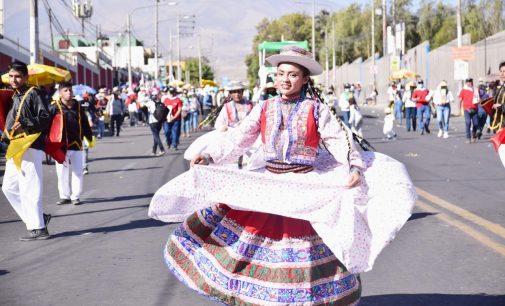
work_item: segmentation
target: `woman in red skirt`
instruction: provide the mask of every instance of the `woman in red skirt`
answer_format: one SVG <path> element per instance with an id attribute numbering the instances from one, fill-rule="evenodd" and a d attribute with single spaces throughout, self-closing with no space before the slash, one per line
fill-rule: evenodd
<path id="1" fill-rule="evenodd" d="M 321 74 L 323 67 L 312 58 L 311 52 L 290 45 L 279 53 L 266 59 L 277 68 L 276 86 L 281 95 L 259 103 L 236 129 L 230 130 L 221 142 L 212 144 L 201 154 L 193 157 L 191 169 L 160 188 L 153 198 L 149 213 L 151 217 L 170 222 L 184 220 L 171 235 L 165 249 L 165 260 L 170 270 L 184 283 L 201 294 L 226 305 L 356 305 L 360 299 L 361 285 L 358 273 L 369 270 L 378 254 L 409 217 L 415 198 L 414 189 L 406 172 L 401 164 L 387 157 L 361 153 L 356 150 L 351 133 L 314 94 L 309 76 Z M 263 144 L 264 168 L 252 171 L 220 166 L 234 160 L 248 150 L 259 136 Z M 387 185 L 398 190 L 384 190 L 373 183 L 384 181 L 381 176 L 390 174 L 396 185 L 388 179 Z M 368 171 L 374 165 L 388 163 L 389 167 Z"/>

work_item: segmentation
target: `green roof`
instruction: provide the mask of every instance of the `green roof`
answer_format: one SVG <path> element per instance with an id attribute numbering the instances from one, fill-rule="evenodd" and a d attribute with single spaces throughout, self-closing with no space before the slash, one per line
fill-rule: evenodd
<path id="1" fill-rule="evenodd" d="M 294 45 L 302 48 L 306 50 L 308 50 L 308 42 L 306 41 L 277 41 L 273 42 L 263 41 L 265 42 L 259 44 L 258 46 L 258 50 L 264 50 L 267 52 L 279 52 L 283 47 L 288 46 Z"/>

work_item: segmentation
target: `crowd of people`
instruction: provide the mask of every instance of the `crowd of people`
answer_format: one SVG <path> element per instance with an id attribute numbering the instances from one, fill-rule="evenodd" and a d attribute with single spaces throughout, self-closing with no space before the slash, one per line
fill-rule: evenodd
<path id="1" fill-rule="evenodd" d="M 482 137 L 483 133 L 497 133 L 505 124 L 503 117 L 505 111 L 504 106 L 505 88 L 502 84 L 505 80 L 505 62 L 499 64 L 500 80 L 492 81 L 484 81 L 481 77 L 475 85 L 473 78 L 466 78 L 463 88 L 455 95 L 449 88 L 447 81 L 443 80 L 434 90 L 426 88 L 423 79 L 398 81 L 392 81 L 388 87 L 386 93 L 387 99 L 384 111 L 384 122 L 383 133 L 388 140 L 396 137 L 395 127 L 404 126 L 407 132 L 417 132 L 421 135 L 431 134 L 430 125 L 431 118 L 436 118 L 437 137 L 446 139 L 450 137 L 449 132 L 451 109 L 459 107 L 465 119 L 465 142 L 469 144 L 475 142 Z M 328 105 L 341 115 L 344 123 L 355 133 L 362 136 L 361 127 L 363 117 L 357 102 L 360 93 L 355 91 L 356 85 L 345 83 L 341 94 L 338 98 L 333 95 L 333 89 L 329 90 L 327 95 Z M 362 105 L 371 105 L 368 97 Z M 373 96 L 377 97 L 378 93 L 374 90 Z"/>
<path id="2" fill-rule="evenodd" d="M 152 156 L 162 156 L 169 150 L 179 151 L 180 137 L 190 137 L 205 123 L 211 123 L 215 130 L 196 139 L 184 155 L 191 160 L 191 169 L 162 186 L 152 198 L 149 216 L 168 222 L 182 222 L 170 236 L 164 252 L 167 265 L 177 278 L 199 293 L 224 304 L 267 303 L 289 304 L 330 303 L 353 306 L 359 302 L 362 284 L 358 273 L 370 270 L 377 256 L 409 218 L 416 199 L 415 189 L 404 166 L 390 157 L 358 147 L 355 136 L 362 137 L 363 116 L 357 102 L 361 89 L 353 84 L 345 84 L 338 100 L 332 93 L 323 97 L 310 77 L 322 73 L 322 67 L 307 50 L 289 45 L 266 60 L 277 68 L 276 79 L 251 95 L 245 85 L 239 82 L 231 82 L 224 88 L 180 89 L 174 86 L 149 86 L 145 84 L 131 88 L 99 88 L 96 95 L 85 93 L 73 96 L 72 83 L 62 82 L 51 95 L 29 86 L 27 65 L 14 61 L 7 72 L 13 92 L 12 105 L 6 117 L 2 141 L 9 144 L 2 191 L 29 231 L 21 241 L 43 240 L 50 237 L 48 226 L 52 216 L 43 212 L 42 197 L 43 182 L 42 167 L 43 154 L 48 154 L 55 158 L 59 197 L 58 205 L 70 204 L 79 205 L 87 164 L 86 149 L 104 136 L 108 124 L 110 137 L 119 137 L 126 117 L 130 127 L 149 126 L 153 139 Z M 394 121 L 405 122 L 407 131 L 429 134 L 433 106 L 436 111 L 439 138 L 448 138 L 451 106 L 455 98 L 444 80 L 435 90 L 426 89 L 421 79 L 404 84 L 393 82 L 388 89 L 383 132 L 388 139 L 395 139 Z M 464 112 L 467 144 L 480 138 L 486 126 L 489 132 L 503 128 L 505 87 L 494 83 L 474 85 L 472 79 L 467 79 L 465 87 L 457 94 Z M 242 160 L 245 155 L 255 161 L 253 166 L 243 170 Z M 499 66 L 501 82 L 505 81 L 505 62 Z M 490 107 L 480 103 L 494 97 Z M 197 181 L 206 181 L 206 187 L 194 185 Z"/>

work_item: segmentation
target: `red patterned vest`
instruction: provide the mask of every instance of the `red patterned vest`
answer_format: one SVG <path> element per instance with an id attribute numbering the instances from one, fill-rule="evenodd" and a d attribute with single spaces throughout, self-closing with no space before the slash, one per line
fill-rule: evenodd
<path id="1" fill-rule="evenodd" d="M 317 120 L 319 108 L 319 103 L 315 100 L 307 98 L 302 101 L 298 101 L 296 105 L 292 107 L 286 123 L 281 121 L 284 121 L 281 108 L 283 101 L 278 97 L 265 101 L 262 107 L 261 122 L 261 134 L 266 161 L 278 160 L 293 164 L 312 165 L 315 160 L 320 138 L 317 128 Z M 287 151 L 283 157 L 281 151 L 274 148 L 284 145 L 276 143 L 282 130 L 287 130 L 289 142 Z"/>

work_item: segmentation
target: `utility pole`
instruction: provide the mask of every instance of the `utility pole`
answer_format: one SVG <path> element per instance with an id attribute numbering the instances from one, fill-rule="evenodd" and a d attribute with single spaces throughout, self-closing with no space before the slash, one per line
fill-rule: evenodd
<path id="1" fill-rule="evenodd" d="M 0 39 L 2 39 L 4 35 L 4 0 L 0 0 Z"/>
<path id="2" fill-rule="evenodd" d="M 383 55 L 384 57 L 387 53 L 387 10 L 386 0 L 382 0 L 382 8 L 383 34 Z"/>
<path id="3" fill-rule="evenodd" d="M 158 6 L 159 0 L 156 0 L 155 13 L 155 68 L 154 79 L 157 80 L 158 80 L 158 73 L 159 69 L 158 58 Z"/>
<path id="4" fill-rule="evenodd" d="M 174 77 L 173 76 L 173 63 L 172 54 L 173 50 L 172 37 L 172 30 L 170 30 L 169 33 L 169 76 L 168 78 L 169 82 L 172 82 Z"/>
<path id="5" fill-rule="evenodd" d="M 176 21 L 177 27 L 177 80 L 179 80 L 180 81 L 182 77 L 181 75 L 180 56 L 180 17 L 181 16 L 177 15 L 177 23 Z"/>
<path id="6" fill-rule="evenodd" d="M 198 62 L 199 68 L 198 66 L 199 72 L 199 86 L 201 86 L 202 82 L 202 64 L 201 47 L 201 38 L 199 34 L 198 36 Z"/>
<path id="7" fill-rule="evenodd" d="M 396 21 L 395 0 L 392 0 L 392 23 L 391 28 L 392 26 L 393 45 L 393 55 L 397 55 L 396 35 Z"/>
<path id="8" fill-rule="evenodd" d="M 371 46 L 372 66 L 372 71 L 371 71 L 373 75 L 373 86 L 376 86 L 376 82 L 375 67 L 376 63 L 375 62 L 375 16 L 375 5 L 374 1 L 376 0 L 371 0 L 372 6 L 371 19 L 372 17 L 371 24 Z"/>
<path id="9" fill-rule="evenodd" d="M 39 62 L 39 39 L 38 16 L 38 0 L 30 0 L 30 62 L 31 64 Z"/>
<path id="10" fill-rule="evenodd" d="M 316 57 L 315 50 L 315 0 L 312 0 L 312 49 L 313 59 L 317 58 Z"/>
<path id="11" fill-rule="evenodd" d="M 325 30 L 325 67 L 326 71 L 325 78 L 325 91 L 328 92 L 329 82 L 329 56 L 328 51 L 329 53 L 328 42 L 328 29 L 326 25 Z"/>
<path id="12" fill-rule="evenodd" d="M 130 14 L 127 14 L 127 24 L 128 44 L 128 85 L 130 89 L 133 89 L 132 82 L 132 78 L 131 59 L 131 29 L 130 18 Z"/>
<path id="13" fill-rule="evenodd" d="M 337 87 L 336 80 L 336 33 L 335 22 L 333 19 L 332 26 L 333 30 L 332 41 L 332 46 L 333 52 L 332 56 L 333 68 L 333 78 L 334 94 L 336 94 L 336 92 L 335 92 Z"/>
<path id="14" fill-rule="evenodd" d="M 462 47 L 462 32 L 461 13 L 461 0 L 458 0 L 457 5 L 457 44 L 458 48 Z"/>
<path id="15" fill-rule="evenodd" d="M 55 50 L 54 41 L 53 31 L 52 24 L 52 11 L 50 7 L 49 6 L 48 12 L 49 10 L 49 22 L 50 28 L 51 43 L 51 47 L 53 51 Z"/>

